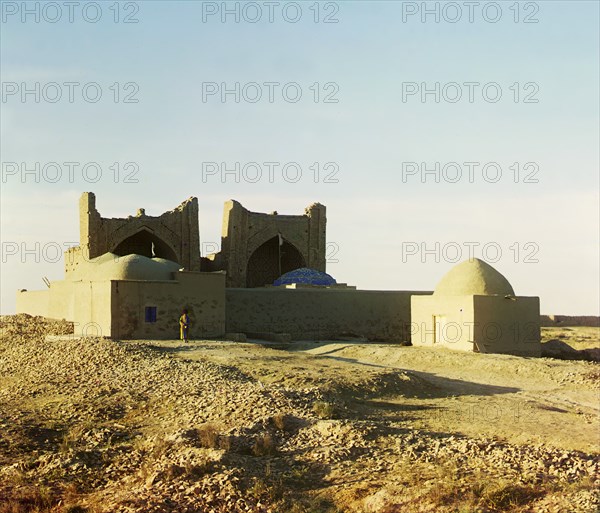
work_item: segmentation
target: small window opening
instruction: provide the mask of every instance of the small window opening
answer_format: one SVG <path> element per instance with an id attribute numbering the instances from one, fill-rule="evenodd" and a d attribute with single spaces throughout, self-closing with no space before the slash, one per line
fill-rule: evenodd
<path id="1" fill-rule="evenodd" d="M 148 323 L 153 323 L 157 321 L 157 307 L 155 306 L 147 306 L 149 307 L 145 307 L 145 322 Z"/>

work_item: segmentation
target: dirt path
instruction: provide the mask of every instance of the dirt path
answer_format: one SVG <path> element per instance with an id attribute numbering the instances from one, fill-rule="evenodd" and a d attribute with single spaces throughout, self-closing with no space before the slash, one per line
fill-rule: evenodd
<path id="1" fill-rule="evenodd" d="M 480 434 L 501 437 L 516 443 L 545 443 L 559 447 L 585 451 L 598 451 L 598 416 L 600 412 L 599 390 L 600 376 L 597 365 L 586 362 L 569 362 L 547 359 L 530 359 L 499 355 L 459 354 L 447 349 L 374 347 L 354 345 L 326 345 L 322 347 L 305 349 L 312 354 L 321 354 L 351 362 L 381 365 L 385 367 L 412 372 L 443 391 L 443 397 L 427 398 L 427 391 L 414 402 L 432 407 L 419 417 L 424 426 L 461 432 L 473 436 Z"/>
<path id="2" fill-rule="evenodd" d="M 598 420 L 600 413 L 600 371 L 596 363 L 466 353 L 440 348 L 405 347 L 373 344 L 329 342 L 300 342 L 292 344 L 288 350 L 271 349 L 257 342 L 253 344 L 237 344 L 213 342 L 196 343 L 184 348 L 177 342 L 156 343 L 183 358 L 207 360 L 236 366 L 264 383 L 285 383 L 297 386 L 323 385 L 350 379 L 365 380 L 371 373 L 385 371 L 404 371 L 419 379 L 418 385 L 390 391 L 384 398 L 370 404 L 382 410 L 387 406 L 392 410 L 411 410 L 409 425 L 444 432 L 456 432 L 471 436 L 485 435 L 501 438 L 514 443 L 541 443 L 570 450 L 599 451 Z"/>
<path id="3" fill-rule="evenodd" d="M 118 341 L 70 337 L 68 323 L 17 316 L 0 319 L 0 513 L 210 512 L 215 513 L 497 513 L 596 513 L 599 506 L 600 463 L 598 437 L 598 363 L 463 353 L 446 350 L 348 342 L 295 343 L 285 349 L 255 342 L 195 341 L 185 346 L 179 341 Z"/>

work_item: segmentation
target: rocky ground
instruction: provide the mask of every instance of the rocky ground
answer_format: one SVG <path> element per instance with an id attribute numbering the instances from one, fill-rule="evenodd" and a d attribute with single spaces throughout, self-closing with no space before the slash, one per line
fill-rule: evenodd
<path id="1" fill-rule="evenodd" d="M 177 341 L 120 341 L 72 338 L 70 324 L 20 315 L 0 319 L 0 513 L 203 512 L 360 513 L 465 512 L 598 512 L 600 367 L 597 362 L 548 358 L 537 359 L 347 341 L 299 342 L 284 348 L 254 342 L 194 341 L 186 346 Z M 544 341 L 561 340 L 578 350 L 598 348 L 598 329 L 590 328 L 544 328 Z"/>

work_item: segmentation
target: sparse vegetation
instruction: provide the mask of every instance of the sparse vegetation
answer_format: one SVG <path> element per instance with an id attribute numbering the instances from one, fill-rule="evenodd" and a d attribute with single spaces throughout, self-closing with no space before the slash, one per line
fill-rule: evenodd
<path id="1" fill-rule="evenodd" d="M 157 460 L 161 458 L 167 454 L 169 450 L 172 446 L 172 442 L 168 440 L 164 437 L 158 437 L 151 446 L 150 456 L 152 460 Z"/>
<path id="2" fill-rule="evenodd" d="M 335 408 L 333 404 L 328 402 L 322 401 L 316 401 L 313 405 L 312 409 L 315 414 L 319 417 L 323 419 L 330 419 L 334 417 L 335 412 Z"/>
<path id="3" fill-rule="evenodd" d="M 275 428 L 281 431 L 287 430 L 288 424 L 287 416 L 281 413 L 278 413 L 272 417 L 272 421 Z"/>
<path id="4" fill-rule="evenodd" d="M 272 436 L 268 433 L 262 433 L 257 436 L 255 440 L 254 444 L 252 448 L 252 453 L 256 456 L 271 456 L 277 453 L 275 441 Z"/>
<path id="5" fill-rule="evenodd" d="M 64 513 L 88 513 L 88 509 L 78 505 L 72 505 L 70 506 L 66 506 L 64 509 Z"/>
<path id="6" fill-rule="evenodd" d="M 219 442 L 220 438 L 219 431 L 213 424 L 206 424 L 201 427 L 197 429 L 197 436 L 201 447 L 215 449 L 219 448 Z"/>
<path id="7" fill-rule="evenodd" d="M 37 323 L 17 316 L 0 321 L 0 384 L 2 388 L 0 455 L 0 513 L 74 513 L 215 511 L 231 513 L 354 513 L 362 510 L 378 513 L 473 513 L 565 511 L 576 513 L 592 511 L 598 506 L 599 462 L 596 437 L 597 414 L 585 405 L 597 394 L 598 363 L 521 359 L 407 348 L 354 344 L 338 348 L 332 358 L 297 351 L 281 351 L 255 346 L 206 341 L 197 351 L 186 351 L 182 359 L 167 342 L 122 342 L 98 339 L 43 340 L 46 333 L 66 330 L 59 321 Z M 374 365 L 355 364 L 373 358 Z M 403 350 L 401 364 L 393 356 Z M 309 344 L 309 351 L 318 351 L 319 345 Z M 544 439 L 543 445 L 526 437 Z M 550 392 L 542 394 L 540 381 Z M 418 372 L 405 371 L 412 365 Z"/>
<path id="8" fill-rule="evenodd" d="M 64 435 L 59 447 L 59 451 L 64 454 L 66 454 L 75 450 L 85 430 L 85 426 L 79 424 L 70 428 Z"/>
<path id="9" fill-rule="evenodd" d="M 231 442 L 228 436 L 222 434 L 216 425 L 208 423 L 196 429 L 196 436 L 201 447 L 213 449 L 221 449 L 226 451 L 230 450 Z"/>
<path id="10" fill-rule="evenodd" d="M 250 486 L 247 491 L 251 497 L 260 502 L 264 501 L 267 503 L 276 504 L 280 502 L 284 496 L 285 490 L 281 482 L 268 477 L 254 477 Z"/>
<path id="11" fill-rule="evenodd" d="M 271 467 L 266 466 L 263 476 L 255 477 L 247 491 L 255 500 L 273 505 L 274 511 L 284 513 L 341 513 L 344 511 L 336 506 L 330 497 L 313 495 L 300 493 L 294 486 L 294 481 L 287 480 L 281 476 L 277 478 L 272 474 Z"/>
<path id="12" fill-rule="evenodd" d="M 481 496 L 481 505 L 492 511 L 505 511 L 510 508 L 512 508 L 530 503 L 534 499 L 546 493 L 538 487 L 531 485 L 521 485 L 513 483 L 504 483 L 500 482 L 489 487 L 484 490 Z"/>
<path id="13" fill-rule="evenodd" d="M 212 461 L 208 459 L 198 462 L 186 462 L 184 467 L 186 476 L 192 480 L 196 480 L 200 478 L 210 472 L 213 466 Z"/>
<path id="14" fill-rule="evenodd" d="M 26 487 L 21 490 L 11 498 L 6 499 L 0 503 L 0 513 L 50 513 L 57 505 L 59 501 L 52 493 L 49 487 L 45 486 L 37 487 Z"/>

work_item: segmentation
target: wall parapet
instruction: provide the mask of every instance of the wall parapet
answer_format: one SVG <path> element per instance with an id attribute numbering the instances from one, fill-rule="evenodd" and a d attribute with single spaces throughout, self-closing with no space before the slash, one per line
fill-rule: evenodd
<path id="1" fill-rule="evenodd" d="M 553 327 L 564 326 L 575 327 L 579 326 L 600 327 L 600 316 L 593 316 L 589 315 L 585 316 L 559 315 L 541 315 L 540 318 L 542 327 Z"/>

